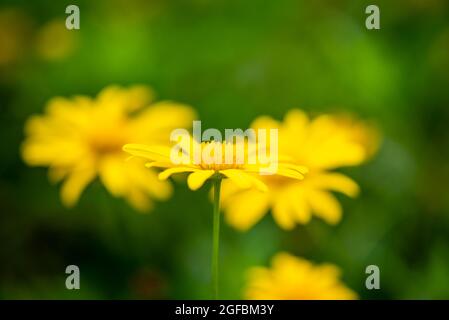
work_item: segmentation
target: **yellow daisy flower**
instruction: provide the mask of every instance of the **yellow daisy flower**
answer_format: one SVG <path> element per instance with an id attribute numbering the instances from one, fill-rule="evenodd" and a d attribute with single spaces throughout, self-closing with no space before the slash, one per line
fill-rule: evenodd
<path id="1" fill-rule="evenodd" d="M 253 187 L 262 192 L 267 191 L 267 187 L 259 177 L 259 174 L 266 165 L 259 162 L 251 164 L 247 161 L 248 156 L 245 154 L 243 163 L 239 164 L 235 159 L 236 152 L 233 152 L 234 156 L 234 161 L 228 161 L 231 163 L 226 163 L 226 151 L 231 149 L 234 151 L 239 149 L 238 143 L 227 142 L 223 143 L 214 141 L 197 143 L 190 135 L 187 139 L 190 143 L 179 148 L 178 152 L 185 156 L 183 163 L 174 163 L 171 158 L 172 148 L 164 146 L 150 146 L 138 144 L 128 144 L 123 147 L 124 150 L 133 156 L 141 157 L 147 161 L 146 166 L 163 168 L 166 169 L 158 175 L 161 180 L 167 180 L 172 174 L 188 172 L 187 184 L 191 190 L 198 190 L 208 179 L 220 177 L 228 179 L 239 188 L 247 189 Z M 307 171 L 306 167 L 290 163 L 278 162 L 275 174 L 284 177 L 302 180 Z M 204 160 L 200 152 L 206 148 L 210 149 L 212 162 Z M 215 160 L 214 151 L 218 149 L 221 150 L 219 157 Z M 246 142 L 242 149 L 248 154 L 248 149 Z M 196 157 L 195 152 L 200 154 Z M 195 159 L 199 160 L 197 163 Z"/>
<path id="2" fill-rule="evenodd" d="M 262 172 L 265 166 L 261 161 L 253 162 L 248 160 L 259 151 L 258 144 L 253 149 L 247 141 L 223 143 L 214 141 L 198 143 L 189 135 L 183 139 L 187 144 L 179 143 L 173 147 L 159 146 L 150 146 L 139 144 L 127 144 L 122 148 L 133 156 L 145 159 L 148 167 L 157 167 L 166 169 L 159 174 L 159 178 L 163 180 L 176 173 L 189 173 L 187 182 L 190 189 L 197 190 L 208 180 L 213 180 L 214 207 L 213 212 L 212 271 L 213 297 L 218 299 L 218 264 L 220 212 L 219 208 L 221 184 L 223 179 L 227 179 L 240 188 L 256 189 L 260 192 L 267 192 L 267 187 L 259 178 L 258 174 Z M 294 180 L 302 180 L 307 170 L 304 166 L 276 161 L 277 170 L 272 174 Z M 244 154 L 240 159 L 233 158 L 237 154 L 236 150 L 242 150 Z M 210 150 L 209 157 L 204 157 L 204 150 Z M 173 155 L 177 155 L 182 161 L 174 161 Z M 232 149 L 232 157 L 227 157 Z"/>
<path id="3" fill-rule="evenodd" d="M 292 229 L 296 223 L 307 224 L 313 214 L 331 224 L 335 224 L 340 221 L 342 213 L 341 205 L 330 191 L 337 191 L 351 197 L 357 196 L 359 189 L 358 185 L 351 179 L 343 174 L 330 171 L 338 167 L 358 165 L 365 161 L 376 151 L 379 139 L 375 130 L 346 116 L 339 116 L 323 115 L 310 120 L 304 112 L 297 110 L 292 110 L 285 117 L 283 123 L 268 117 L 259 117 L 252 124 L 251 128 L 277 128 L 279 132 L 279 152 L 290 157 L 297 163 L 301 163 L 309 169 L 307 176 L 303 181 L 288 179 L 277 176 L 260 177 L 267 186 L 270 191 L 263 193 L 253 189 L 243 190 L 225 182 L 223 186 L 222 199 L 222 205 L 228 222 L 239 230 L 247 230 L 260 220 L 270 208 L 277 224 L 284 229 Z"/>
<path id="4" fill-rule="evenodd" d="M 272 268 L 258 267 L 250 268 L 248 281 L 244 294 L 246 299 L 265 300 L 346 300 L 357 299 L 357 294 L 343 284 L 340 280 L 340 269 L 331 264 L 326 264 L 316 265 L 304 259 L 293 256 L 287 253 L 278 253 L 272 260 Z"/>
<path id="5" fill-rule="evenodd" d="M 158 199 L 167 199 L 173 191 L 169 183 L 158 180 L 156 172 L 143 168 L 142 162 L 137 159 L 126 161 L 127 155 L 122 150 L 123 144 L 128 141 L 143 143 L 160 143 L 175 128 L 190 126 L 195 116 L 194 112 L 190 107 L 172 102 L 158 102 L 149 106 L 154 93 L 146 86 L 135 86 L 128 88 L 110 86 L 101 91 L 96 98 L 77 96 L 71 99 L 57 97 L 48 102 L 45 115 L 37 115 L 30 117 L 25 126 L 25 140 L 22 146 L 22 157 L 29 166 L 49 166 L 49 178 L 56 182 L 64 180 L 61 190 L 61 201 L 68 207 L 75 205 L 86 186 L 98 176 L 106 188 L 113 196 L 125 198 L 133 207 L 143 211 L 149 209 L 152 204 L 150 197 Z"/>

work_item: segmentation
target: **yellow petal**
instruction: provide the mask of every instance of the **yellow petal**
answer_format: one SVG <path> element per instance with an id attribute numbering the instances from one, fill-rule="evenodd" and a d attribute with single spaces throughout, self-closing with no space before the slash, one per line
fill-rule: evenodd
<path id="1" fill-rule="evenodd" d="M 223 206 L 229 201 L 232 201 L 232 196 L 237 193 L 242 192 L 242 189 L 240 188 L 236 185 L 229 179 L 223 179 L 222 181 L 220 197 L 220 205 Z M 211 189 L 210 195 L 210 199 L 213 199 L 213 190 Z"/>
<path id="2" fill-rule="evenodd" d="M 259 190 L 250 189 L 231 196 L 225 204 L 223 208 L 227 222 L 239 230 L 244 231 L 248 230 L 250 228 L 260 220 L 268 210 L 269 204 L 269 194 L 258 191 Z"/>
<path id="3" fill-rule="evenodd" d="M 170 156 L 171 148 L 164 146 L 149 146 L 141 144 L 127 144 L 123 146 L 123 150 L 128 153 L 134 156 L 141 157 L 149 160 L 153 162 L 160 162 L 171 163 Z"/>
<path id="4" fill-rule="evenodd" d="M 187 105 L 170 101 L 162 101 L 151 105 L 147 110 L 137 116 L 135 121 L 147 125 L 148 123 L 152 123 L 151 129 L 155 131 L 156 130 L 170 128 L 188 128 L 192 126 L 192 121 L 196 118 L 196 114 L 193 108 Z"/>
<path id="5" fill-rule="evenodd" d="M 125 162 L 125 167 L 128 172 L 129 179 L 133 187 L 143 191 L 148 194 L 157 199 L 162 200 L 166 200 L 171 196 L 172 192 L 172 187 L 170 183 L 166 181 L 162 181 L 158 179 L 158 175 L 154 169 L 148 169 L 142 166 L 142 162 L 135 158 L 135 159 Z"/>
<path id="6" fill-rule="evenodd" d="M 345 127 L 338 125 L 334 117 L 327 115 L 321 115 L 313 120 L 310 125 L 307 138 L 308 146 L 304 151 L 304 155 L 307 159 L 306 163 L 312 167 L 326 169 L 334 168 L 342 166 L 357 165 L 366 160 L 366 152 L 364 147 L 360 144 L 356 142 L 350 133 Z"/>
<path id="7" fill-rule="evenodd" d="M 214 170 L 199 170 L 194 172 L 189 175 L 187 181 L 188 185 L 191 190 L 196 190 L 200 188 L 204 183 L 204 182 L 212 176 L 215 172 Z"/>
<path id="8" fill-rule="evenodd" d="M 297 109 L 292 109 L 285 115 L 284 120 L 285 124 L 289 127 L 295 130 L 303 129 L 308 123 L 309 119 L 307 115 L 304 111 Z"/>
<path id="9" fill-rule="evenodd" d="M 331 193 L 322 191 L 312 190 L 307 190 L 307 198 L 311 208 L 318 217 L 320 217 L 328 223 L 331 224 L 335 224 L 339 222 L 341 218 L 342 212 L 341 207 L 339 203 Z"/>
<path id="10" fill-rule="evenodd" d="M 153 207 L 153 203 L 146 193 L 138 189 L 132 188 L 134 189 L 129 190 L 126 195 L 125 197 L 129 204 L 134 208 L 142 213 L 147 212 Z"/>
<path id="11" fill-rule="evenodd" d="M 304 166 L 298 165 L 291 163 L 280 163 L 280 166 L 296 171 L 302 174 L 303 175 L 307 174 L 309 171 L 309 169 L 308 168 Z"/>
<path id="12" fill-rule="evenodd" d="M 239 187 L 242 188 L 249 188 L 253 185 L 247 174 L 240 170 L 234 169 L 228 169 L 226 170 L 221 170 L 220 173 L 227 177 Z"/>
<path id="13" fill-rule="evenodd" d="M 56 183 L 62 181 L 70 172 L 69 168 L 65 167 L 49 167 L 48 172 L 48 177 L 51 183 Z"/>
<path id="14" fill-rule="evenodd" d="M 87 146 L 71 139 L 56 137 L 46 137 L 45 138 L 33 139 L 35 138 L 30 138 L 25 141 L 22 146 L 21 151 L 24 162 L 30 166 L 51 166 L 56 167 L 60 166 L 69 167 L 76 165 L 81 160 L 89 153 Z"/>
<path id="15" fill-rule="evenodd" d="M 134 111 L 144 107 L 148 105 L 154 97 L 154 93 L 152 89 L 147 86 L 143 85 L 135 85 L 125 90 L 126 97 L 125 106 L 128 111 Z"/>
<path id="16" fill-rule="evenodd" d="M 353 197 L 357 196 L 359 192 L 359 187 L 355 181 L 344 175 L 339 173 L 318 173 L 310 177 L 309 183 L 314 186 L 321 189 L 326 189 L 340 192 L 348 196 Z"/>
<path id="17" fill-rule="evenodd" d="M 305 195 L 303 191 L 297 188 L 292 190 L 288 192 L 289 200 L 292 210 L 292 212 L 296 218 L 297 221 L 302 224 L 305 224 L 309 222 L 311 218 L 311 211 L 306 199 Z"/>
<path id="18" fill-rule="evenodd" d="M 266 192 L 268 191 L 268 188 L 266 184 L 261 180 L 257 177 L 250 174 L 247 174 L 251 180 L 254 187 L 256 187 L 259 191 Z"/>
<path id="19" fill-rule="evenodd" d="M 220 174 L 221 173 L 227 177 L 239 187 L 244 189 L 249 188 L 253 186 L 264 192 L 267 191 L 267 186 L 260 180 L 250 174 L 245 172 L 245 171 L 237 169 L 227 169 L 225 170 L 220 170 Z"/>
<path id="20" fill-rule="evenodd" d="M 302 180 L 304 179 L 304 175 L 301 171 L 294 169 L 290 168 L 292 167 L 287 167 L 282 164 L 279 164 L 277 169 L 276 174 L 279 175 L 291 178 L 293 179 Z"/>
<path id="21" fill-rule="evenodd" d="M 275 201 L 272 209 L 273 217 L 277 224 L 282 228 L 288 230 L 292 229 L 295 225 L 294 219 L 295 215 L 289 203 L 289 199 L 285 194 L 279 193 Z"/>
<path id="22" fill-rule="evenodd" d="M 149 87 L 141 85 L 136 85 L 129 88 L 120 87 L 120 86 L 111 85 L 103 89 L 97 96 L 97 104 L 99 108 L 106 110 L 111 113 L 119 114 L 123 114 L 135 111 L 149 104 L 154 95 L 153 91 Z"/>
<path id="23" fill-rule="evenodd" d="M 95 178 L 96 174 L 94 167 L 87 167 L 89 168 L 77 169 L 70 174 L 64 182 L 61 191 L 61 198 L 64 205 L 68 207 L 71 207 L 76 204 L 82 192 L 89 183 Z"/>
<path id="24" fill-rule="evenodd" d="M 280 126 L 280 122 L 268 116 L 260 116 L 253 121 L 250 126 L 251 128 L 256 130 L 259 129 L 266 129 L 277 128 Z"/>
<path id="25" fill-rule="evenodd" d="M 163 101 L 154 104 L 136 116 L 131 125 L 135 137 L 139 137 L 139 141 L 145 141 L 149 140 L 161 143 L 169 143 L 170 134 L 173 129 L 180 128 L 184 128 L 188 129 L 192 126 L 193 120 L 197 117 L 195 111 L 190 106 L 170 101 Z"/>
<path id="26" fill-rule="evenodd" d="M 130 185 L 128 177 L 128 172 L 125 167 L 125 161 L 120 157 L 105 157 L 100 163 L 99 168 L 99 172 L 100 178 L 103 183 L 107 189 L 112 195 L 116 196 L 120 196 L 124 194 L 127 189 Z"/>

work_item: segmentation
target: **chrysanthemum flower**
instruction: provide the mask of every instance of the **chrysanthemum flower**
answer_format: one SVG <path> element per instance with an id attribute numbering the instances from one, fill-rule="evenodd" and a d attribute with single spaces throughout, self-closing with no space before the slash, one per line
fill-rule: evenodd
<path id="1" fill-rule="evenodd" d="M 47 105 L 45 114 L 33 116 L 27 121 L 25 128 L 26 138 L 22 147 L 22 157 L 29 166 L 49 166 L 49 176 L 52 181 L 63 181 L 61 192 L 61 200 L 67 207 L 76 204 L 82 192 L 90 182 L 98 176 L 108 191 L 116 197 L 123 197 L 134 207 L 142 211 L 150 208 L 152 204 L 151 198 L 164 199 L 170 196 L 172 189 L 170 183 L 158 180 L 155 171 L 145 169 L 140 160 L 124 161 L 128 156 L 122 150 L 122 145 L 129 141 L 144 143 L 160 143 L 175 128 L 190 126 L 195 116 L 191 107 L 172 102 L 159 102 L 149 105 L 154 95 L 148 87 L 136 86 L 127 89 L 115 86 L 110 86 L 101 91 L 95 99 L 80 95 L 70 99 L 58 97 L 51 100 Z"/>
<path id="2" fill-rule="evenodd" d="M 123 149 L 133 156 L 145 159 L 148 167 L 157 167 L 166 169 L 159 174 L 159 178 L 163 180 L 176 173 L 189 173 L 187 182 L 190 189 L 197 190 L 208 180 L 213 180 L 214 207 L 213 211 L 212 278 L 214 297 L 218 299 L 218 260 L 220 213 L 219 207 L 221 183 L 223 179 L 228 180 L 239 188 L 254 189 L 264 193 L 268 188 L 260 179 L 260 174 L 266 165 L 259 161 L 253 162 L 248 160 L 253 156 L 252 152 L 257 152 L 262 147 L 258 145 L 251 149 L 247 141 L 224 143 L 212 141 L 200 143 L 195 141 L 189 134 L 185 140 L 188 144 L 178 144 L 172 147 L 162 146 L 149 146 L 138 144 L 126 144 Z M 294 180 L 302 180 L 307 170 L 304 166 L 276 161 L 276 171 L 270 173 L 276 176 Z M 246 153 L 237 159 L 229 156 L 229 150 L 233 150 L 232 154 L 237 156 L 236 150 Z M 209 157 L 204 157 L 203 150 L 210 150 Z M 173 156 L 177 154 L 182 161 L 174 161 Z M 278 159 L 283 157 L 275 157 Z"/>
<path id="3" fill-rule="evenodd" d="M 279 128 L 279 152 L 292 158 L 296 163 L 300 163 L 309 169 L 306 179 L 299 181 L 276 176 L 260 177 L 268 187 L 269 192 L 262 193 L 254 189 L 243 190 L 225 182 L 223 186 L 222 204 L 228 223 L 241 230 L 247 230 L 260 220 L 270 209 L 277 224 L 284 229 L 292 229 L 296 223 L 307 224 L 311 218 L 313 214 L 331 224 L 339 223 L 343 210 L 331 191 L 337 191 L 351 197 L 357 196 L 359 189 L 358 185 L 350 178 L 340 173 L 331 171 L 335 168 L 358 165 L 365 161 L 377 150 L 378 138 L 375 130 L 360 122 L 355 121 L 349 117 L 325 115 L 319 116 L 312 120 L 303 112 L 299 110 L 292 110 L 285 117 L 283 123 L 268 117 L 259 117 L 252 123 L 252 128 Z"/>
<path id="4" fill-rule="evenodd" d="M 227 164 L 225 157 L 227 149 L 235 150 L 239 149 L 235 142 L 222 143 L 213 141 L 199 143 L 189 136 L 189 146 L 179 148 L 178 152 L 183 154 L 185 160 L 181 163 L 174 163 L 171 158 L 173 148 L 162 146 L 150 146 L 138 144 L 128 144 L 124 146 L 124 150 L 134 156 L 141 157 L 147 161 L 146 167 L 157 167 L 165 169 L 159 175 L 160 180 L 167 180 L 172 174 L 188 172 L 187 184 L 191 190 L 197 190 L 209 179 L 219 177 L 228 179 L 239 188 L 247 189 L 253 187 L 262 192 L 267 191 L 267 187 L 262 180 L 259 175 L 262 170 L 266 165 L 259 162 L 251 164 L 246 161 L 239 164 L 235 159 Z M 308 171 L 306 167 L 290 163 L 277 162 L 277 171 L 273 174 L 287 178 L 301 180 L 304 178 L 304 174 Z M 213 161 L 204 161 L 200 151 L 206 148 L 210 148 Z M 214 152 L 217 148 L 221 150 L 219 158 L 215 161 Z M 241 150 L 248 152 L 248 148 L 246 144 Z M 197 158 L 194 154 L 197 150 L 199 154 Z M 243 158 L 247 160 L 249 156 L 245 155 Z M 195 159 L 199 160 L 197 163 Z"/>
<path id="5" fill-rule="evenodd" d="M 245 296 L 247 299 L 288 300 L 348 300 L 357 299 L 357 294 L 343 284 L 340 280 L 340 269 L 331 264 L 326 264 L 316 265 L 304 259 L 293 256 L 287 253 L 278 253 L 272 260 L 272 268 L 258 267 L 250 268 L 248 282 L 245 289 Z"/>

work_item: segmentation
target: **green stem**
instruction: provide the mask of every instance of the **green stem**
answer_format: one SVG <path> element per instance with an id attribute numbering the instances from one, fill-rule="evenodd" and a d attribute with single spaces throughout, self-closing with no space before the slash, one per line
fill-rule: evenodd
<path id="1" fill-rule="evenodd" d="M 220 218 L 220 196 L 221 182 L 221 178 L 217 178 L 214 181 L 213 189 L 214 187 L 214 196 L 213 219 L 213 242 L 212 261 L 211 265 L 212 267 L 211 271 L 212 277 L 213 297 L 216 301 L 218 298 L 218 277 L 219 255 L 219 240 Z"/>

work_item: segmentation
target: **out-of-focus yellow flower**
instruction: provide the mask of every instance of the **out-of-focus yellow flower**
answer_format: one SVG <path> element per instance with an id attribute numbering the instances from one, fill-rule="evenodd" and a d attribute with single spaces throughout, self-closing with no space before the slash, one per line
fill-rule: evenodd
<path id="1" fill-rule="evenodd" d="M 65 58 L 74 50 L 76 43 L 76 32 L 66 29 L 65 22 L 63 19 L 56 19 L 48 22 L 38 30 L 35 41 L 36 51 L 39 56 L 47 60 L 59 60 Z"/>
<path id="2" fill-rule="evenodd" d="M 354 120 L 347 116 L 339 116 L 323 115 L 311 120 L 305 113 L 299 110 L 292 110 L 285 116 L 284 121 L 280 122 L 265 116 L 257 118 L 252 124 L 252 128 L 279 128 L 279 152 L 292 158 L 296 163 L 300 163 L 308 168 L 309 172 L 304 180 L 300 181 L 270 176 L 262 177 L 264 183 L 268 186 L 269 192 L 262 193 L 252 189 L 243 190 L 227 183 L 223 183 L 222 204 L 228 223 L 241 230 L 247 230 L 262 218 L 271 207 L 274 218 L 278 225 L 285 229 L 292 229 L 296 223 L 306 224 L 311 219 L 312 213 L 331 224 L 339 223 L 343 210 L 331 191 L 337 191 L 352 197 L 356 196 L 359 191 L 358 185 L 351 179 L 343 174 L 329 171 L 338 167 L 359 165 L 370 157 L 377 149 L 379 139 L 375 130 L 360 122 Z"/>
<path id="3" fill-rule="evenodd" d="M 166 168 L 159 175 L 160 179 L 164 180 L 176 173 L 188 172 L 190 173 L 187 180 L 188 185 L 191 190 L 197 190 L 209 179 L 216 177 L 223 178 L 227 178 L 235 185 L 239 188 L 250 189 L 255 189 L 262 193 L 267 191 L 267 187 L 261 180 L 258 175 L 264 166 L 258 162 L 253 164 L 248 162 L 248 149 L 245 142 L 243 148 L 239 148 L 238 142 L 230 142 L 224 143 L 212 141 L 199 143 L 189 136 L 187 139 L 190 143 L 185 146 L 181 146 L 178 151 L 186 157 L 184 163 L 174 163 L 171 158 L 172 148 L 164 146 L 151 146 L 135 144 L 128 144 L 124 146 L 124 150 L 134 156 L 140 157 L 147 160 L 146 167 L 153 167 Z M 281 176 L 287 179 L 302 180 L 307 170 L 305 167 L 289 163 L 278 162 L 275 176 Z M 233 150 L 234 156 L 239 149 L 245 152 L 243 163 L 238 163 L 235 159 L 230 163 L 226 163 L 226 150 Z M 205 162 L 201 153 L 204 148 L 210 148 L 212 156 L 211 162 Z M 216 159 L 214 155 L 216 148 L 220 150 L 220 156 Z M 197 163 L 195 159 L 199 160 Z"/>
<path id="4" fill-rule="evenodd" d="M 21 9 L 10 8 L 0 10 L 0 66 L 12 64 L 21 58 L 27 51 L 27 46 L 31 35 L 32 25 L 31 20 Z"/>
<path id="5" fill-rule="evenodd" d="M 98 176 L 109 192 L 115 196 L 126 198 L 131 205 L 142 211 L 149 209 L 152 203 L 150 198 L 165 199 L 170 196 L 172 190 L 170 183 L 158 181 L 156 172 L 144 169 L 142 162 L 137 159 L 126 161 L 127 156 L 122 150 L 123 144 L 129 141 L 140 143 L 160 143 L 174 128 L 189 127 L 196 115 L 190 107 L 172 102 L 158 102 L 149 106 L 154 94 L 147 86 L 135 86 L 127 89 L 115 86 L 110 86 L 101 91 L 95 99 L 84 96 L 77 96 L 71 99 L 59 97 L 51 100 L 46 107 L 46 114 L 33 116 L 27 122 L 25 128 L 26 138 L 22 147 L 22 157 L 29 166 L 49 166 L 49 176 L 52 181 L 64 181 L 61 190 L 62 201 L 67 207 L 76 204 L 82 192 L 91 181 Z"/>
<path id="6" fill-rule="evenodd" d="M 331 264 L 326 264 L 316 265 L 304 259 L 293 256 L 287 253 L 278 253 L 272 260 L 272 268 L 256 267 L 250 269 L 248 282 L 244 292 L 245 298 L 249 299 L 288 300 L 348 300 L 357 299 L 357 294 L 345 286 L 340 280 L 340 269 Z"/>

